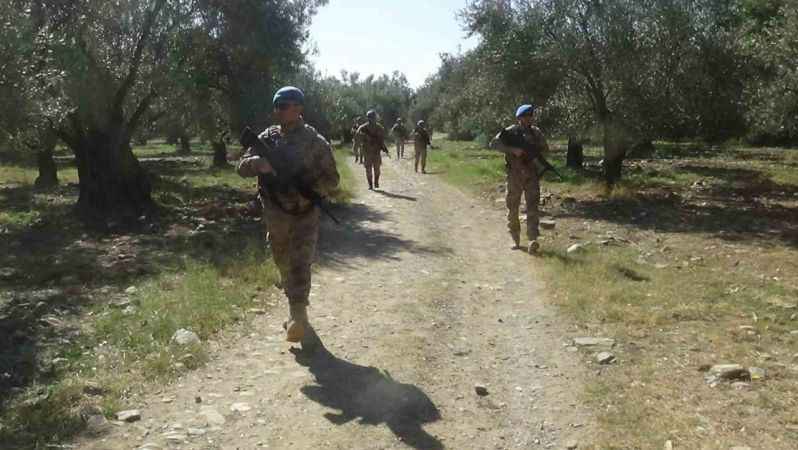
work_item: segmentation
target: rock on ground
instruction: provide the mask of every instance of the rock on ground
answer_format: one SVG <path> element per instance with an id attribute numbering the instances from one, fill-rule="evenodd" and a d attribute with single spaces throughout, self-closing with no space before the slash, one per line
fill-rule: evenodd
<path id="1" fill-rule="evenodd" d="M 191 331 L 184 329 L 178 329 L 171 338 L 171 342 L 175 344 L 180 345 L 198 344 L 201 342 L 199 336 L 195 333 Z"/>

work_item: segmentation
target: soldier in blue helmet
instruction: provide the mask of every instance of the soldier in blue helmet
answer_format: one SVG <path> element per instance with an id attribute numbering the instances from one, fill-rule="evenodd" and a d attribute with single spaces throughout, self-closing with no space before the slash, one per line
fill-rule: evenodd
<path id="1" fill-rule="evenodd" d="M 542 154 L 548 153 L 548 145 L 544 136 L 540 129 L 533 125 L 534 121 L 535 105 L 525 104 L 517 107 L 516 114 L 517 123 L 508 127 L 491 141 L 490 147 L 505 154 L 507 177 L 507 186 L 506 203 L 508 211 L 508 229 L 515 245 L 514 249 L 520 249 L 520 229 L 519 212 L 521 196 L 525 197 L 527 208 L 527 217 L 526 228 L 528 240 L 527 251 L 531 254 L 537 253 L 540 247 L 538 240 L 539 236 L 539 217 L 540 183 L 536 161 L 528 156 L 524 150 L 507 144 L 500 136 L 506 135 L 518 135 L 533 146 Z"/>
<path id="2" fill-rule="evenodd" d="M 311 284 L 311 265 L 315 257 L 319 228 L 320 208 L 294 188 L 269 193 L 260 175 L 273 174 L 274 170 L 268 160 L 260 155 L 255 148 L 249 148 L 237 165 L 237 172 L 243 177 L 259 177 L 260 199 L 269 227 L 273 257 L 281 275 L 283 289 L 289 301 L 289 320 L 285 323 L 286 339 L 290 342 L 301 342 L 303 347 L 314 346 L 318 342 L 308 320 L 307 309 Z M 303 121 L 304 95 L 300 89 L 289 86 L 277 91 L 273 98 L 274 115 L 279 125 L 270 127 L 257 137 L 276 153 L 298 162 L 303 183 L 322 196 L 329 196 L 338 187 L 339 177 L 330 144 L 312 127 Z"/>

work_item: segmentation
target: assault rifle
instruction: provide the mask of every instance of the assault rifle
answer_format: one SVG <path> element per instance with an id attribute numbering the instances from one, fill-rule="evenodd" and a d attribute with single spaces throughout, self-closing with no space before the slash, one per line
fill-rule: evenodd
<path id="1" fill-rule="evenodd" d="M 511 132 L 504 128 L 500 133 L 499 138 L 506 146 L 518 148 L 524 150 L 524 157 L 537 166 L 542 167 L 542 171 L 538 172 L 538 176 L 542 177 L 547 171 L 551 171 L 555 174 L 562 180 L 564 179 L 552 164 L 548 162 L 537 147 L 526 140 L 521 133 Z"/>
<path id="2" fill-rule="evenodd" d="M 272 203 L 284 212 L 291 214 L 282 204 L 276 194 L 289 192 L 294 190 L 307 199 L 333 220 L 336 224 L 340 224 L 339 220 L 329 211 L 321 195 L 301 180 L 303 170 L 295 158 L 288 158 L 276 151 L 273 145 L 267 145 L 247 126 L 240 135 L 240 143 L 245 148 L 253 147 L 257 155 L 266 159 L 273 168 L 273 172 L 268 174 L 259 174 L 259 188 L 264 189 Z"/>
<path id="3" fill-rule="evenodd" d="M 378 137 L 373 135 L 367 128 L 362 128 L 362 129 L 367 136 L 371 139 L 375 141 L 379 141 L 379 144 L 381 149 L 386 155 L 390 160 L 390 154 L 384 142 L 384 140 L 380 139 L 378 139 Z"/>
<path id="4" fill-rule="evenodd" d="M 422 135 L 425 141 L 425 144 L 431 149 L 435 149 L 435 148 L 432 143 L 430 134 L 429 133 L 425 128 L 422 128 L 417 126 L 414 130 L 414 133 Z"/>

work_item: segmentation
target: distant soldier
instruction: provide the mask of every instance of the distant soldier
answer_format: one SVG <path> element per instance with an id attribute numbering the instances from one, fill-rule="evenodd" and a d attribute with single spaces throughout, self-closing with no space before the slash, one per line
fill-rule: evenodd
<path id="1" fill-rule="evenodd" d="M 265 175 L 275 174 L 270 162 L 259 154 L 257 148 L 250 147 L 242 157 L 237 166 L 238 174 L 243 177 L 258 177 L 259 197 L 269 224 L 273 257 L 281 276 L 283 289 L 289 301 L 289 320 L 284 324 L 287 342 L 301 342 L 303 347 L 316 345 L 315 334 L 310 326 L 307 313 L 311 283 L 311 264 L 315 257 L 319 228 L 320 212 L 318 207 L 293 187 L 270 191 L 266 188 Z M 339 177 L 331 148 L 327 141 L 303 120 L 304 93 L 295 87 L 284 87 L 277 91 L 273 98 L 274 114 L 280 125 L 270 127 L 258 138 L 273 150 L 272 154 L 283 155 L 298 162 L 300 182 L 323 197 L 329 195 L 338 185 Z"/>
<path id="2" fill-rule="evenodd" d="M 508 127 L 494 138 L 490 144 L 492 148 L 505 154 L 507 177 L 507 186 L 506 203 L 508 210 L 508 228 L 517 249 L 520 249 L 520 230 L 519 211 L 521 196 L 525 196 L 527 211 L 527 235 L 529 242 L 527 250 L 531 254 L 535 254 L 539 249 L 539 213 L 538 208 L 540 196 L 540 188 L 538 170 L 534 159 L 530 158 L 523 149 L 508 145 L 502 137 L 511 135 L 519 136 L 543 154 L 548 151 L 548 145 L 540 129 L 533 125 L 535 106 L 526 104 L 519 107 L 516 112 L 517 124 Z"/>
<path id="3" fill-rule="evenodd" d="M 402 159 L 404 155 L 405 140 L 407 139 L 408 135 L 407 130 L 404 125 L 402 118 L 398 118 L 397 121 L 391 129 L 392 134 L 396 140 L 397 159 Z"/>
<path id="4" fill-rule="evenodd" d="M 367 114 L 367 122 L 359 127 L 356 136 L 361 142 L 361 150 L 364 160 L 367 182 L 371 191 L 375 188 L 379 189 L 379 185 L 381 162 L 381 150 L 387 153 L 384 142 L 385 132 L 384 128 L 377 122 L 377 116 L 376 111 L 370 110 Z"/>
<path id="5" fill-rule="evenodd" d="M 431 138 L 427 130 L 425 121 L 422 120 L 418 121 L 413 133 L 414 141 L 414 148 L 415 172 L 418 172 L 420 162 L 422 174 L 426 174 L 426 166 L 427 150 L 430 145 L 431 147 Z"/>
<path id="6" fill-rule="evenodd" d="M 351 129 L 351 133 L 353 140 L 353 153 L 355 157 L 355 162 L 363 164 L 362 150 L 360 141 L 357 137 L 357 132 L 359 127 L 363 122 L 362 116 L 358 116 L 353 119 L 353 124 Z"/>

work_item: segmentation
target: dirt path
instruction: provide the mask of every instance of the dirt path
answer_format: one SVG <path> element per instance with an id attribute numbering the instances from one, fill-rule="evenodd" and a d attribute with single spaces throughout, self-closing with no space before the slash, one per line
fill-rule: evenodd
<path id="1" fill-rule="evenodd" d="M 591 423 L 587 410 L 577 402 L 584 370 L 576 355 L 565 351 L 563 344 L 570 337 L 553 310 L 540 299 L 540 286 L 525 254 L 510 251 L 501 214 L 430 176 L 413 175 L 409 162 L 392 160 L 385 162 L 381 192 L 369 192 L 360 187 L 353 205 L 344 213 L 345 229 L 324 225 L 319 267 L 314 277 L 311 318 L 329 352 L 309 359 L 289 353 L 280 328 L 285 309 L 281 303 L 272 313 L 257 317 L 248 334 L 216 344 L 211 362 L 134 407 L 142 410 L 142 421 L 117 427 L 105 438 L 80 444 L 80 448 L 325 449 L 448 448 L 452 449 L 561 448 L 576 440 L 582 449 L 589 443 Z M 490 394 L 481 398 L 474 392 L 476 383 L 485 384 Z M 361 166 L 355 168 L 359 180 L 363 176 Z"/>

